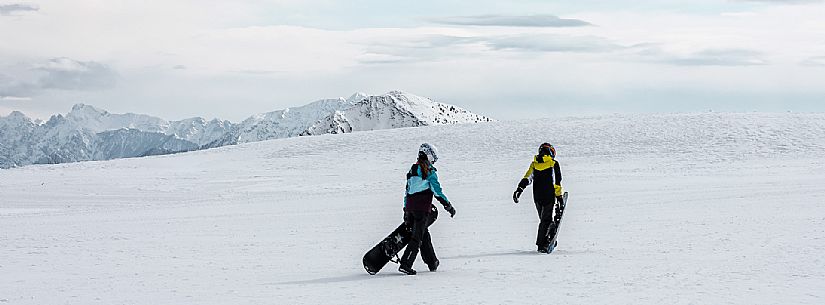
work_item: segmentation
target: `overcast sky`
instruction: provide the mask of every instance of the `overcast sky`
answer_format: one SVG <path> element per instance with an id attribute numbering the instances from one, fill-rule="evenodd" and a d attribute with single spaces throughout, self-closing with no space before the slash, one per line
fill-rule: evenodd
<path id="1" fill-rule="evenodd" d="M 432 0 L 404 1 L 366 0 L 284 0 L 224 1 L 198 0 L 152 1 L 56 0 L 0 1 L 0 116 L 17 109 L 33 117 L 47 118 L 51 114 L 68 112 L 74 103 L 86 103 L 117 113 L 138 112 L 175 120 L 199 115 L 239 121 L 254 113 L 301 105 L 322 98 L 348 96 L 357 91 L 376 95 L 398 89 L 453 104 L 500 119 L 512 119 L 623 112 L 765 111 L 825 112 L 825 2 L 813 0 L 652 0 L 618 1 L 572 0 L 568 1 Z"/>

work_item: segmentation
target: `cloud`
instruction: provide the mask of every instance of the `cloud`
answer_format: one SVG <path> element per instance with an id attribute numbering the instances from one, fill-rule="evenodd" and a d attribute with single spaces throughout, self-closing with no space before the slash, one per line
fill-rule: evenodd
<path id="1" fill-rule="evenodd" d="M 79 61 L 63 57 L 61 58 L 54 58 L 42 63 L 28 64 L 26 69 L 17 71 L 12 74 L 0 73 L 0 98 L 27 98 L 47 90 L 57 89 L 66 90 L 96 90 L 112 88 L 116 83 L 118 76 L 116 72 L 107 65 L 91 61 Z M 13 67 L 8 69 L 15 70 Z"/>
<path id="2" fill-rule="evenodd" d="M 283 71 L 273 70 L 253 69 L 247 69 L 243 70 L 239 70 L 233 71 L 232 72 L 241 74 L 252 75 L 271 75 L 281 73 L 283 73 Z"/>
<path id="3" fill-rule="evenodd" d="M 7 101 L 29 101 L 32 99 L 29 97 L 24 97 L 8 96 L 4 96 L 0 95 L 0 100 Z"/>
<path id="4" fill-rule="evenodd" d="M 374 43 L 369 46 L 364 54 L 358 57 L 358 62 L 364 64 L 386 64 L 407 63 L 459 58 L 485 53 L 510 51 L 544 53 L 593 53 L 610 52 L 626 48 L 605 38 L 596 36 L 574 36 L 551 34 L 515 34 L 513 35 L 497 35 L 468 37 L 445 35 L 429 35 L 397 42 Z"/>
<path id="5" fill-rule="evenodd" d="M 415 61 L 413 57 L 397 55 L 368 52 L 357 57 L 358 63 L 367 64 L 393 64 L 406 62 L 411 61 Z"/>
<path id="6" fill-rule="evenodd" d="M 4 99 L 11 98 L 15 98 L 26 97 L 30 95 L 34 86 L 30 82 L 22 81 L 16 78 L 6 74 L 0 73 L 0 98 Z"/>
<path id="7" fill-rule="evenodd" d="M 800 61 L 800 65 L 804 66 L 813 67 L 825 67 L 825 56 L 815 56 L 817 57 L 812 57 L 808 58 L 801 62 Z"/>
<path id="8" fill-rule="evenodd" d="M 41 88 L 46 89 L 85 90 L 89 90 L 106 89 L 114 87 L 117 79 L 117 73 L 107 65 L 91 61 L 78 61 L 64 57 L 60 58 L 54 58 L 39 66 L 35 69 L 46 73 L 36 82 Z"/>
<path id="9" fill-rule="evenodd" d="M 363 42 L 365 48 L 363 52 L 354 59 L 360 64 L 374 65 L 381 64 L 395 64 L 412 63 L 434 61 L 465 55 L 469 52 L 474 52 L 467 46 L 473 42 L 473 38 L 433 34 L 431 35 L 415 35 L 408 37 L 390 37 L 386 39 L 381 39 L 375 40 L 371 39 Z"/>
<path id="10" fill-rule="evenodd" d="M 721 49 L 717 50 L 706 50 L 697 52 L 684 56 L 678 56 L 665 60 L 665 62 L 678 65 L 699 66 L 743 66 L 764 65 L 768 62 L 762 57 L 762 53 L 750 50 L 738 49 Z"/>
<path id="11" fill-rule="evenodd" d="M 0 4 L 0 16 L 7 16 L 12 15 L 18 12 L 32 12 L 40 10 L 37 5 L 27 4 Z"/>
<path id="12" fill-rule="evenodd" d="M 737 1 L 744 2 L 758 2 L 763 3 L 784 4 L 800 4 L 817 3 L 821 3 L 824 1 L 822 0 L 739 0 Z"/>
<path id="13" fill-rule="evenodd" d="M 677 54 L 668 52 L 661 49 L 655 45 L 644 44 L 637 47 L 634 51 L 636 56 L 640 57 L 642 61 L 654 62 L 659 63 L 682 66 L 746 66 L 767 65 L 768 61 L 763 57 L 763 53 L 757 51 L 745 49 L 708 49 L 685 54 Z"/>
<path id="14" fill-rule="evenodd" d="M 573 27 L 588 26 L 593 24 L 588 22 L 576 19 L 568 19 L 562 18 L 552 15 L 539 15 L 517 16 L 495 15 L 478 15 L 476 16 L 460 16 L 433 18 L 427 19 L 433 23 L 447 25 L 487 26 L 524 27 Z"/>
<path id="15" fill-rule="evenodd" d="M 476 40 L 495 50 L 509 50 L 535 52 L 580 52 L 584 53 L 603 52 L 608 52 L 624 48 L 616 44 L 605 38 L 596 36 L 572 36 L 549 34 L 523 34 L 515 35 L 484 37 Z"/>

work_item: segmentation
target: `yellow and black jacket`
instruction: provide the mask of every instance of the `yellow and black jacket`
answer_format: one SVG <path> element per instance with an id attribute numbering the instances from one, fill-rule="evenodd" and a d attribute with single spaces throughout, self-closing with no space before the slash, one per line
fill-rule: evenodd
<path id="1" fill-rule="evenodd" d="M 560 195 L 561 189 L 561 183 L 562 177 L 559 162 L 555 160 L 549 155 L 536 155 L 529 168 L 520 182 L 518 187 L 523 189 L 532 183 L 533 184 L 533 195 L 535 203 L 553 203 L 556 197 Z"/>

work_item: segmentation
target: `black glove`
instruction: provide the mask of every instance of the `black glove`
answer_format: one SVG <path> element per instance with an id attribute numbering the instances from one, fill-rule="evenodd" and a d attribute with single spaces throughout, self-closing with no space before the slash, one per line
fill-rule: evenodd
<path id="1" fill-rule="evenodd" d="M 445 210 L 449 213 L 451 218 L 455 216 L 456 212 L 455 208 L 448 202 L 448 203 L 444 205 Z"/>
<path id="2" fill-rule="evenodd" d="M 518 187 L 514 193 L 513 194 L 513 199 L 514 203 L 518 203 L 519 202 L 519 198 L 523 192 L 524 189 L 522 187 Z"/>
<path id="3" fill-rule="evenodd" d="M 452 216 L 453 218 L 456 212 L 454 208 L 449 201 L 448 201 L 444 198 L 443 198 L 436 196 L 435 198 L 442 204 L 445 210 L 449 213 L 450 213 L 451 218 Z"/>

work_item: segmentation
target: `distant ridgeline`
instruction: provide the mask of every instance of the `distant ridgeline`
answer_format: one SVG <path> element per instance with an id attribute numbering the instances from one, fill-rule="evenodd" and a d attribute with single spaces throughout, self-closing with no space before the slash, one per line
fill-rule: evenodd
<path id="1" fill-rule="evenodd" d="M 53 115 L 46 123 L 36 122 L 16 111 L 5 117 L 0 116 L 0 168 L 8 168 L 33 164 L 52 164 L 81 161 L 102 160 L 174 153 L 281 138 L 407 127 L 484 122 L 493 121 L 489 118 L 455 106 L 436 102 L 426 98 L 399 91 L 392 91 L 386 94 L 374 96 L 357 93 L 347 99 L 341 98 L 319 100 L 303 106 L 254 115 L 238 124 L 216 119 L 207 121 L 199 117 L 176 121 L 168 121 L 152 116 L 137 114 L 114 114 L 83 104 L 76 104 L 67 115 Z"/>

